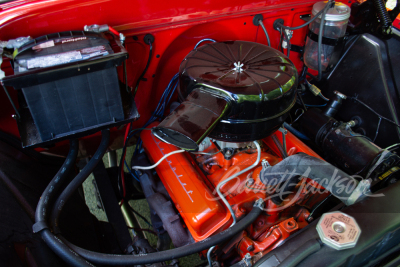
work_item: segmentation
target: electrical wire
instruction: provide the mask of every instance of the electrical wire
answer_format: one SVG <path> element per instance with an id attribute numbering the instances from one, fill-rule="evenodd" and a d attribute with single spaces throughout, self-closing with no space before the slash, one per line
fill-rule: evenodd
<path id="1" fill-rule="evenodd" d="M 268 45 L 270 48 L 271 46 L 270 38 L 266 29 L 262 21 L 262 20 L 257 21 L 259 22 L 259 24 L 262 28 L 266 36 Z"/>
<path id="2" fill-rule="evenodd" d="M 122 166 L 120 169 L 121 180 L 122 190 L 122 199 L 121 203 L 122 205 L 124 198 L 125 200 L 126 194 L 126 189 L 125 182 L 124 169 Z M 124 146 L 126 146 L 127 139 L 130 129 L 132 125 L 132 123 L 129 123 L 126 128 L 124 139 L 125 141 Z M 125 160 L 126 150 L 124 150 L 121 159 L 124 163 Z M 121 166 L 121 163 L 120 164 Z"/>
<path id="3" fill-rule="evenodd" d="M 185 150 L 175 150 L 177 151 L 173 151 L 163 156 L 158 162 L 153 165 L 149 166 L 133 166 L 132 169 L 139 170 L 149 170 L 155 168 L 165 159 L 170 156 L 174 154 L 181 153 L 185 152 Z"/>
<path id="4" fill-rule="evenodd" d="M 382 118 L 383 117 L 379 117 L 379 119 L 376 131 L 375 136 L 373 140 L 373 142 L 375 142 L 379 133 L 379 129 L 381 124 Z"/>
<path id="5" fill-rule="evenodd" d="M 124 172 L 124 168 L 123 168 L 125 159 L 124 161 L 127 145 L 129 140 L 133 137 L 134 134 L 138 131 L 149 129 L 150 128 L 137 128 L 139 129 L 132 130 L 125 139 L 125 142 L 123 148 L 121 157 L 118 168 L 118 174 L 117 178 L 118 186 L 121 196 L 122 199 L 121 204 L 121 206 L 125 197 L 126 193 L 124 195 L 125 182 L 123 179 Z M 129 166 L 127 166 L 128 169 L 133 177 L 136 178 L 130 170 Z M 127 129 L 129 129 L 128 126 Z"/>
<path id="6" fill-rule="evenodd" d="M 213 42 L 217 42 L 217 41 L 213 39 L 206 38 L 201 40 L 195 45 L 194 49 L 195 49 L 202 43 L 208 41 Z"/>
<path id="7" fill-rule="evenodd" d="M 114 29 L 113 27 L 109 26 L 109 28 L 108 28 L 110 32 L 111 32 L 117 36 L 119 36 L 119 32 Z"/>
<path id="8" fill-rule="evenodd" d="M 250 170 L 258 165 L 260 160 L 261 154 L 261 150 L 260 146 L 257 141 L 252 142 L 256 145 L 257 149 L 257 153 L 258 153 L 256 161 L 250 166 L 235 174 L 234 174 L 228 178 L 218 184 L 216 188 L 217 193 L 221 199 L 227 207 L 231 214 L 233 221 L 230 227 L 234 226 L 236 223 L 236 218 L 233 210 L 229 203 L 220 191 L 220 189 L 222 186 L 238 176 Z M 211 255 L 213 248 L 214 250 L 215 246 L 211 246 L 207 253 L 207 258 L 210 265 L 211 267 L 212 265 Z"/>
<path id="9" fill-rule="evenodd" d="M 320 96 L 323 100 L 328 101 L 329 101 L 329 98 L 325 97 L 321 92 L 317 95 Z"/>
<path id="10" fill-rule="evenodd" d="M 305 104 L 299 91 L 297 91 L 297 94 L 301 103 L 301 104 L 303 107 L 304 111 L 307 111 L 307 108 Z"/>
<path id="11" fill-rule="evenodd" d="M 396 122 L 385 117 L 376 112 L 376 111 L 366 104 L 357 98 L 355 97 L 348 97 L 348 99 L 351 99 L 357 102 L 365 107 L 375 114 L 379 119 L 377 127 L 375 134 L 375 136 L 373 140 L 373 142 L 375 142 L 379 133 L 379 131 L 382 120 L 384 120 L 400 128 L 400 125 L 396 123 Z"/>
<path id="12" fill-rule="evenodd" d="M 230 212 L 232 216 L 233 221 L 231 225 L 229 226 L 231 227 L 236 224 L 236 219 L 235 214 L 232 208 L 229 203 L 221 192 L 220 190 L 222 186 L 240 175 L 252 169 L 258 165 L 260 161 L 261 154 L 261 150 L 260 146 L 257 141 L 252 142 L 254 143 L 257 149 L 257 158 L 255 162 L 250 166 L 232 175 L 228 178 L 218 184 L 216 188 L 217 193 L 221 199 L 227 207 Z"/>
<path id="13" fill-rule="evenodd" d="M 127 226 L 128 228 L 134 230 L 134 231 L 147 232 L 157 236 L 157 233 L 155 231 L 148 229 L 144 228 L 140 228 L 132 227 Z"/>
<path id="14" fill-rule="evenodd" d="M 163 117 L 166 107 L 170 101 L 177 87 L 179 75 L 175 74 L 172 78 L 168 85 L 166 89 L 163 93 L 154 112 L 150 118 L 145 124 L 143 128 L 140 128 L 130 131 L 128 135 L 125 139 L 125 144 L 124 142 L 123 150 L 119 166 L 118 179 L 118 186 L 120 190 L 122 197 L 123 195 L 123 190 L 122 177 L 123 165 L 124 163 L 132 177 L 139 182 L 139 179 L 132 171 L 128 164 L 124 159 L 124 156 L 126 152 L 128 142 L 133 136 L 135 134 L 139 131 L 151 128 L 145 128 L 153 122 Z M 135 149 L 135 155 L 140 150 L 142 142 L 139 136 Z"/>
<path id="15" fill-rule="evenodd" d="M 152 55 L 152 51 L 153 49 L 152 44 L 153 43 L 149 42 L 149 48 L 150 46 L 148 58 L 145 68 L 142 73 L 139 77 L 136 83 L 136 85 L 134 89 L 133 95 L 133 99 L 134 99 L 138 89 L 140 82 L 143 78 L 147 71 L 151 61 Z"/>
<path id="16" fill-rule="evenodd" d="M 304 81 L 302 80 L 306 80 L 308 82 L 306 79 L 306 77 L 308 68 L 304 63 L 303 67 L 302 72 L 299 78 L 299 82 Z"/>
<path id="17" fill-rule="evenodd" d="M 290 125 L 294 124 L 294 123 L 300 119 L 300 117 L 306 112 L 302 109 L 300 108 L 296 110 L 294 115 L 296 115 L 299 110 L 301 111 L 301 114 L 297 116 L 297 117 Z"/>
<path id="18" fill-rule="evenodd" d="M 170 101 L 177 87 L 179 78 L 179 74 L 178 73 L 173 76 L 173 77 L 169 83 L 165 91 L 164 91 L 154 112 L 150 118 L 145 124 L 144 127 L 146 127 L 156 120 L 160 120 L 164 115 L 166 107 Z M 135 156 L 141 150 L 142 142 L 140 138 L 140 136 L 137 141 L 137 145 L 135 149 Z"/>
<path id="19" fill-rule="evenodd" d="M 211 155 L 209 156 L 215 155 L 221 152 L 223 150 L 221 150 L 214 152 L 210 153 L 204 152 L 190 152 L 191 154 L 200 155 Z"/>
<path id="20" fill-rule="evenodd" d="M 218 184 L 216 188 L 217 193 L 226 206 L 230 212 L 232 217 L 232 223 L 230 227 L 234 226 L 236 223 L 236 217 L 234 212 L 232 208 L 229 203 L 221 192 L 220 189 L 223 185 L 227 183 L 240 175 L 252 169 L 258 165 L 260 161 L 261 155 L 261 150 L 260 146 L 257 141 L 252 142 L 254 143 L 257 149 L 257 158 L 255 162 L 250 166 L 232 175 L 223 181 Z M 210 265 L 210 267 L 212 267 L 212 263 L 211 254 L 215 246 L 211 246 L 213 247 L 210 247 L 207 253 L 207 258 Z"/>
<path id="21" fill-rule="evenodd" d="M 277 23 L 278 27 L 285 29 L 291 30 L 295 30 L 300 29 L 310 24 L 311 23 L 322 14 L 323 10 L 322 10 L 318 12 L 315 16 L 305 23 L 301 25 L 294 27 L 284 26 L 283 24 L 279 23 Z"/>
<path id="22" fill-rule="evenodd" d="M 387 118 L 383 116 L 378 113 L 373 109 L 369 106 L 357 98 L 355 97 L 348 97 L 348 98 L 353 100 L 361 104 L 372 112 L 377 116 L 390 123 L 400 128 L 400 125 L 395 122 L 394 121 Z"/>
<path id="23" fill-rule="evenodd" d="M 139 217 L 147 224 L 151 227 L 153 227 L 153 225 L 143 216 L 138 212 L 135 210 L 134 210 L 132 206 L 128 204 L 129 205 L 127 205 L 129 209 Z"/>

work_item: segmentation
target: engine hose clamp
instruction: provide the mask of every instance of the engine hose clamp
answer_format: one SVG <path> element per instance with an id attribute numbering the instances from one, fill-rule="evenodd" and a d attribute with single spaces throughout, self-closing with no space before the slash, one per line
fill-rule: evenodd
<path id="1" fill-rule="evenodd" d="M 347 206 L 348 206 L 352 205 L 361 200 L 365 197 L 370 193 L 371 179 L 367 179 L 360 181 L 357 186 L 351 194 L 344 202 Z"/>
<path id="2" fill-rule="evenodd" d="M 284 135 L 288 134 L 287 133 L 287 130 L 283 127 L 280 127 L 278 130 Z"/>
<path id="3" fill-rule="evenodd" d="M 41 221 L 34 223 L 32 227 L 33 233 L 37 233 L 45 229 L 48 229 L 49 228 L 46 222 L 47 221 Z"/>
<path id="4" fill-rule="evenodd" d="M 252 255 L 251 257 L 250 253 L 247 253 L 243 259 L 243 261 L 246 267 L 247 266 L 252 266 Z"/>
<path id="5" fill-rule="evenodd" d="M 270 163 L 265 159 L 264 158 L 261 162 L 262 167 L 262 171 L 266 170 L 267 168 L 271 167 Z"/>
<path id="6" fill-rule="evenodd" d="M 264 207 L 264 203 L 265 203 L 263 199 L 260 198 L 256 200 L 253 206 L 256 207 L 260 208 L 262 211 Z"/>

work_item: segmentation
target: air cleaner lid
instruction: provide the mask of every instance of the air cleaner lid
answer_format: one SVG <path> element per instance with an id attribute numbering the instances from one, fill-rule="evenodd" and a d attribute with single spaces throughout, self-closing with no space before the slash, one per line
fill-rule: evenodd
<path id="1" fill-rule="evenodd" d="M 330 21 L 343 21 L 347 20 L 350 16 L 350 11 L 351 11 L 350 7 L 340 2 L 335 2 L 335 6 L 333 8 L 329 8 L 327 14 L 326 12 L 325 20 Z M 326 1 L 322 1 L 314 4 L 312 12 L 313 17 L 314 16 L 324 8 L 328 2 Z M 318 17 L 321 18 L 321 15 Z"/>

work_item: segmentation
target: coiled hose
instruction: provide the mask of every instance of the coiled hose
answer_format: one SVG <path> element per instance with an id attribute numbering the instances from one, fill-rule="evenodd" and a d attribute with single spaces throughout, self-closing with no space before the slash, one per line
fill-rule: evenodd
<path id="1" fill-rule="evenodd" d="M 386 35 L 389 34 L 390 34 L 391 31 L 392 21 L 387 11 L 385 2 L 382 0 L 373 0 L 374 5 L 378 14 L 380 21 L 382 25 L 382 33 Z"/>

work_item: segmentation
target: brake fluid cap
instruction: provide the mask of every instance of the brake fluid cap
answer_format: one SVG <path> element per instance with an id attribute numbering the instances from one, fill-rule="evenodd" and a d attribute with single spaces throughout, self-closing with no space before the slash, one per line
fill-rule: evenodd
<path id="1" fill-rule="evenodd" d="M 354 218 L 346 214 L 339 211 L 332 212 L 323 214 L 321 218 L 318 223 L 316 228 L 322 242 L 327 245 L 337 250 L 341 250 L 351 248 L 355 246 L 358 240 L 361 233 L 361 230 Z"/>

